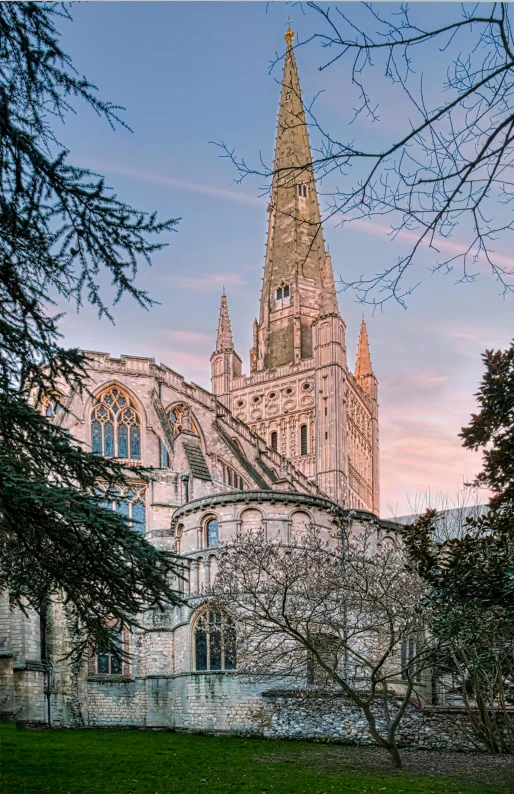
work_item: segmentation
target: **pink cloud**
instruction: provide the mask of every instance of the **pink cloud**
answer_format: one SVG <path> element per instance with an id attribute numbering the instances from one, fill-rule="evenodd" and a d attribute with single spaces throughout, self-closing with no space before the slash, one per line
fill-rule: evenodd
<path id="1" fill-rule="evenodd" d="M 233 190 L 218 188 L 212 185 L 194 182 L 130 167 L 104 163 L 96 163 L 92 168 L 101 172 L 116 174 L 153 184 L 158 184 L 190 192 L 223 199 L 234 202 L 247 204 L 264 208 L 263 199 L 243 192 L 235 186 Z"/>
<path id="2" fill-rule="evenodd" d="M 174 339 L 180 342 L 202 343 L 207 342 L 212 342 L 212 337 L 209 335 L 204 333 L 189 331 L 181 331 L 177 330 L 161 329 L 160 333 L 165 336 L 169 336 Z"/>
<path id="3" fill-rule="evenodd" d="M 227 273 L 223 274 L 204 274 L 194 277 L 172 276 L 171 281 L 179 287 L 183 289 L 197 291 L 220 291 L 225 287 L 237 288 L 246 286 L 247 284 L 238 273 Z"/>
<path id="4" fill-rule="evenodd" d="M 347 228 L 357 228 L 357 230 L 365 232 L 374 236 L 387 237 L 391 239 L 404 241 L 414 245 L 418 240 L 420 235 L 414 231 L 402 230 L 393 235 L 391 227 L 376 222 L 371 220 L 358 218 L 348 222 Z M 466 250 L 467 246 L 465 243 L 459 243 L 443 238 L 435 238 L 433 245 L 432 250 L 437 249 L 439 252 L 453 256 L 463 255 Z M 492 253 L 491 257 L 495 264 L 499 265 L 506 268 L 514 268 L 514 258 L 498 253 Z M 490 266 L 484 255 L 480 254 L 474 266 L 481 267 L 485 272 Z M 428 242 L 424 242 L 423 248 L 429 250 Z M 340 225 L 335 218 L 334 225 Z"/>

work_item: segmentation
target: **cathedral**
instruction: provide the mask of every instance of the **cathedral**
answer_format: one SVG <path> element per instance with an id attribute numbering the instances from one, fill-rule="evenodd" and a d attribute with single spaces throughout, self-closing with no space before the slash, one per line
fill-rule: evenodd
<path id="1" fill-rule="evenodd" d="M 210 393 L 154 359 L 125 355 L 115 359 L 107 353 L 89 351 L 88 398 L 69 392 L 59 401 L 48 399 L 41 407 L 49 420 L 66 428 L 86 449 L 121 460 L 129 473 L 128 484 L 119 487 L 116 499 L 106 491 L 106 504 L 128 516 L 153 545 L 180 553 L 188 570 L 186 581 L 177 581 L 184 603 L 163 613 L 145 612 L 138 630 L 121 638 L 129 659 L 123 662 L 100 649 L 81 665 L 72 665 L 64 658 L 69 648 L 66 610 L 57 598 L 45 613 L 10 611 L 7 594 L 0 603 L 0 711 L 3 716 L 23 723 L 59 726 L 121 726 L 219 730 L 248 730 L 251 706 L 260 700 L 262 686 L 238 680 L 233 650 L 234 628 L 228 615 L 213 614 L 207 595 L 214 579 L 218 544 L 238 532 L 257 527 L 286 543 L 301 537 L 312 524 L 328 535 L 341 520 L 372 524 L 383 538 L 396 526 L 379 518 L 379 458 L 378 383 L 372 367 L 366 325 L 361 325 L 354 372 L 348 369 L 344 322 L 339 313 L 331 260 L 325 246 L 305 116 L 291 33 L 288 29 L 276 140 L 274 175 L 268 211 L 268 232 L 258 320 L 254 322 L 249 374 L 244 374 L 232 335 L 227 296 L 222 296 L 215 350 L 211 357 L 212 389 Z M 154 470 L 146 481 L 130 475 L 131 466 L 141 464 Z M 217 627 L 214 633 L 205 630 L 206 624 Z"/>

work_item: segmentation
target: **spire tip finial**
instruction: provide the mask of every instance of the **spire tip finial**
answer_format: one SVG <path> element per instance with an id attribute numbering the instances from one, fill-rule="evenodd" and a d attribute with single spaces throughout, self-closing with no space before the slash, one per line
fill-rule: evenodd
<path id="1" fill-rule="evenodd" d="M 292 45 L 295 35 L 294 31 L 292 30 L 290 25 L 292 21 L 292 20 L 289 14 L 288 17 L 288 27 L 284 37 L 289 50 L 292 46 Z"/>

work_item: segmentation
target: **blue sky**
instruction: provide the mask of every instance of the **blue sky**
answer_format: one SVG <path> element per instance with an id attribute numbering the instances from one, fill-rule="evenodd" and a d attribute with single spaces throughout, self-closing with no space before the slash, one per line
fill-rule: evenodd
<path id="1" fill-rule="evenodd" d="M 61 23 L 63 48 L 71 55 L 76 68 L 98 86 L 101 97 L 127 107 L 123 116 L 134 132 L 114 131 L 85 108 L 68 120 L 59 137 L 71 150 L 70 160 L 103 173 L 119 195 L 139 208 L 182 219 L 167 248 L 155 256 L 153 268 L 140 271 L 140 283 L 161 303 L 146 313 L 127 299 L 116 307 L 114 327 L 86 307 L 77 315 L 72 307 L 61 324 L 67 343 L 81 348 L 154 357 L 202 386 L 209 387 L 209 357 L 213 348 L 222 286 L 226 288 L 236 345 L 247 370 L 253 318 L 257 313 L 268 216 L 259 178 L 235 186 L 233 168 L 210 141 L 224 141 L 251 162 L 272 159 L 279 94 L 280 67 L 268 73 L 275 52 L 282 51 L 288 10 L 294 16 L 293 27 L 304 37 L 312 30 L 314 19 L 283 3 L 154 3 L 97 2 L 72 5 L 73 23 Z M 348 293 L 339 294 L 340 309 L 346 323 L 349 360 L 352 367 L 363 309 L 368 325 L 373 363 L 380 385 L 382 493 L 382 514 L 408 511 L 408 500 L 428 490 L 454 495 L 479 467 L 479 457 L 461 449 L 457 434 L 474 408 L 474 396 L 482 371 L 480 353 L 487 347 L 506 347 L 513 335 L 513 299 L 502 300 L 498 287 L 484 268 L 477 284 L 456 284 L 455 274 L 430 276 L 432 259 L 421 257 L 416 275 L 423 282 L 410 299 L 407 312 L 393 303 L 374 316 Z M 324 55 L 317 43 L 299 50 L 297 57 L 304 98 L 308 102 L 320 91 L 315 110 L 323 125 L 343 138 L 358 138 L 369 145 L 395 136 L 403 127 L 407 111 L 403 98 L 378 79 L 370 84 L 384 104 L 381 124 L 372 126 L 365 118 L 348 128 L 357 99 L 343 65 L 319 72 Z M 374 272 L 406 250 L 407 240 L 390 240 L 385 224 L 358 224 L 340 230 L 330 223 L 325 229 L 336 277 Z M 442 71 L 436 51 L 427 51 L 420 64 L 434 80 L 428 88 L 436 97 Z M 420 13 L 454 14 L 449 4 L 420 5 Z M 510 255 L 504 240 L 500 254 Z"/>

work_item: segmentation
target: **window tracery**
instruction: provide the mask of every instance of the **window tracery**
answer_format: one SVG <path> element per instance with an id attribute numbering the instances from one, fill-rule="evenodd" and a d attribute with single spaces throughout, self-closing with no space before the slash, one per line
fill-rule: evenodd
<path id="1" fill-rule="evenodd" d="M 200 616 L 194 626 L 194 655 L 196 671 L 223 671 L 236 669 L 236 635 L 234 619 L 227 613 L 220 610 L 207 609 Z"/>
<path id="2" fill-rule="evenodd" d="M 54 393 L 51 394 L 47 395 L 43 398 L 43 408 L 45 416 L 51 421 L 63 410 L 60 396 Z"/>
<path id="3" fill-rule="evenodd" d="M 139 413 L 134 403 L 122 389 L 113 385 L 94 398 L 91 414 L 91 443 L 92 451 L 106 457 L 116 457 L 135 460 L 141 460 L 141 421 Z"/>
<path id="4" fill-rule="evenodd" d="M 121 515 L 125 516 L 131 520 L 133 528 L 143 534 L 146 530 L 146 486 L 142 484 L 131 484 L 124 486 L 109 487 L 108 483 L 98 483 L 96 487 L 98 494 L 104 496 L 102 502 L 104 506 L 112 509 Z"/>
<path id="5" fill-rule="evenodd" d="M 183 430 L 189 430 L 194 434 L 200 437 L 200 435 L 197 425 L 191 414 L 189 407 L 182 403 L 174 406 L 167 412 L 173 435 L 175 437 Z"/>
<path id="6" fill-rule="evenodd" d="M 111 651 L 107 649 L 104 645 L 100 644 L 97 650 L 96 659 L 96 672 L 101 675 L 122 675 L 122 662 L 120 657 Z M 110 632 L 115 646 L 121 650 L 123 642 L 121 630 L 117 627 L 113 627 Z"/>

